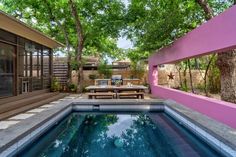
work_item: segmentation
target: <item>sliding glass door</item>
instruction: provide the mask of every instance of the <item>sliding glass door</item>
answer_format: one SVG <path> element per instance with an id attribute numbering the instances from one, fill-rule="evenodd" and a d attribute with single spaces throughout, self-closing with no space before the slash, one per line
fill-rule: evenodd
<path id="1" fill-rule="evenodd" d="M 0 42 L 0 97 L 13 96 L 14 94 L 14 71 L 15 53 L 15 47 L 11 45 Z"/>

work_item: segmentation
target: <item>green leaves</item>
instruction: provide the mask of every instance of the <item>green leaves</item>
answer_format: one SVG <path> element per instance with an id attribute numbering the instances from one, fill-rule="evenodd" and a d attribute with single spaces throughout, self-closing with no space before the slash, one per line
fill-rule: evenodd
<path id="1" fill-rule="evenodd" d="M 85 38 L 84 46 L 87 54 L 89 49 L 96 49 L 97 53 L 111 55 L 118 54 L 114 51 L 119 51 L 115 39 L 119 37 L 120 33 L 120 30 L 124 28 L 124 24 L 123 22 L 125 9 L 124 5 L 121 1 L 117 0 L 112 1 L 108 0 L 101 1 L 99 0 L 89 0 L 83 1 L 75 0 L 77 7 L 79 16 L 81 20 Z M 63 32 L 62 27 L 68 33 L 69 41 L 70 45 L 75 48 L 77 44 L 77 38 L 76 34 L 75 25 L 73 21 L 68 4 L 68 0 L 4 0 L 2 1 L 4 11 L 27 23 L 31 26 L 55 38 L 61 42 L 66 44 L 65 37 L 65 33 Z M 36 23 L 33 21 L 37 21 Z"/>
<path id="2" fill-rule="evenodd" d="M 168 0 L 130 0 L 130 4 L 127 11 L 126 15 L 127 27 L 126 36 L 134 42 L 135 46 L 142 50 L 152 52 L 165 46 L 168 45 L 181 36 L 195 28 L 205 21 L 204 13 L 197 3 L 193 0 L 185 0 L 187 1 L 179 0 L 170 1 Z M 221 12 L 231 5 L 233 4 L 232 0 L 226 0 L 222 1 L 214 0 L 208 0 L 217 14 Z"/>
<path id="3" fill-rule="evenodd" d="M 198 26 L 205 21 L 204 13 L 195 0 L 129 0 L 128 5 L 123 3 L 121 0 L 75 0 L 77 7 L 79 16 L 81 20 L 85 38 L 84 46 L 85 48 L 84 52 L 86 55 L 93 54 L 101 56 L 107 56 L 121 58 L 127 53 L 121 53 L 123 51 L 116 46 L 116 39 L 121 36 L 121 33 L 133 42 L 138 51 L 135 48 L 133 53 L 128 53 L 130 59 L 132 55 L 137 58 L 136 53 L 140 53 L 141 58 L 144 51 L 150 53 L 171 43 L 175 40 Z M 68 4 L 68 0 L 1 0 L 0 8 L 19 19 L 27 23 L 31 26 L 53 37 L 63 43 L 66 43 L 65 36 L 61 27 L 65 29 L 68 34 L 69 42 L 70 46 L 76 47 L 77 43 L 77 39 L 75 27 Z M 216 14 L 217 14 L 223 11 L 233 3 L 233 0 L 226 0 L 222 1 L 216 0 L 207 0 Z"/>

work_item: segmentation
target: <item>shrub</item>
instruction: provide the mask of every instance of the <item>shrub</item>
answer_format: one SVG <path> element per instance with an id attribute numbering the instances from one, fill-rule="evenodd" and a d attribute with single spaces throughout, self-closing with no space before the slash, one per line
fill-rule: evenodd
<path id="1" fill-rule="evenodd" d="M 104 78 L 111 78 L 112 74 L 112 71 L 111 66 L 108 65 L 106 61 L 105 61 L 101 63 L 100 63 L 98 67 L 98 72 L 100 75 L 104 75 Z"/>
<path id="2" fill-rule="evenodd" d="M 57 78 L 53 78 L 52 81 L 51 87 L 51 91 L 54 92 L 60 91 L 60 88 L 61 90 L 60 84 Z"/>
<path id="3" fill-rule="evenodd" d="M 71 92 L 76 92 L 77 88 L 77 85 L 73 84 L 71 84 L 70 83 L 69 88 Z"/>
<path id="4" fill-rule="evenodd" d="M 89 77 L 89 79 L 94 80 L 98 78 L 99 77 L 95 74 L 90 74 Z"/>
<path id="5" fill-rule="evenodd" d="M 143 76 L 145 72 L 144 65 L 143 64 L 139 64 L 135 62 L 134 61 L 131 65 L 131 76 L 132 74 L 131 78 L 136 78 L 141 79 Z"/>

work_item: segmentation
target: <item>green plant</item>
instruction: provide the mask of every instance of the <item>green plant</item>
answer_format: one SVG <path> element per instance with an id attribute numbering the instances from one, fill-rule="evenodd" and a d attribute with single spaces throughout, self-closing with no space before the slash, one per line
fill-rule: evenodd
<path id="1" fill-rule="evenodd" d="M 218 67 L 214 64 L 213 64 L 210 69 L 209 71 L 208 78 L 208 88 L 210 93 L 220 93 L 221 86 L 219 85 L 221 85 L 220 78 L 220 71 Z"/>
<path id="2" fill-rule="evenodd" d="M 71 84 L 70 83 L 69 88 L 71 92 L 76 92 L 77 88 L 77 85 L 73 84 Z"/>
<path id="3" fill-rule="evenodd" d="M 200 91 L 200 92 L 204 92 L 204 84 L 197 84 L 196 89 Z"/>
<path id="4" fill-rule="evenodd" d="M 131 72 L 132 78 L 137 78 L 141 79 L 143 76 L 145 72 L 144 65 L 142 64 L 138 64 L 137 62 L 133 62 L 131 65 Z"/>
<path id="5" fill-rule="evenodd" d="M 89 77 L 89 79 L 94 80 L 98 78 L 99 77 L 95 74 L 90 74 Z"/>
<path id="6" fill-rule="evenodd" d="M 188 88 L 187 84 L 183 84 L 182 87 L 180 87 L 181 90 L 187 92 L 188 92 L 189 88 Z"/>
<path id="7" fill-rule="evenodd" d="M 54 77 L 52 80 L 51 89 L 52 92 L 55 92 L 60 91 L 61 87 L 59 82 L 57 78 Z"/>
<path id="8" fill-rule="evenodd" d="M 87 91 L 86 86 L 83 86 L 82 91 L 83 93 L 88 92 L 88 89 Z"/>
<path id="9" fill-rule="evenodd" d="M 122 82 L 121 80 L 115 80 L 115 84 L 116 86 L 120 86 Z"/>
<path id="10" fill-rule="evenodd" d="M 143 85 L 149 88 L 150 87 L 149 83 L 145 82 L 144 84 L 143 82 Z"/>
<path id="11" fill-rule="evenodd" d="M 107 61 L 103 61 L 105 62 L 100 63 L 98 67 L 98 72 L 99 74 L 104 76 L 104 78 L 111 78 L 112 74 L 112 72 L 111 65 L 110 67 L 107 63 Z"/>

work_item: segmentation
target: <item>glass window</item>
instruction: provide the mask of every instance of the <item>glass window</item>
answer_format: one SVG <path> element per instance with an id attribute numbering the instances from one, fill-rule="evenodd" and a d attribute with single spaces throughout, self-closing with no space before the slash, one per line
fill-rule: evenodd
<path id="1" fill-rule="evenodd" d="M 18 71 L 19 77 L 23 77 L 24 75 L 24 71 L 25 67 L 24 69 L 25 64 L 24 59 L 25 61 L 25 50 L 23 48 L 19 48 L 19 52 L 18 63 Z"/>
<path id="2" fill-rule="evenodd" d="M 49 65 L 50 59 L 50 49 L 44 47 L 43 50 L 43 85 L 44 89 L 49 88 L 50 86 L 50 80 L 49 71 L 50 65 L 49 67 L 50 63 Z"/>
<path id="3" fill-rule="evenodd" d="M 38 53 L 35 49 L 32 53 L 32 76 L 34 77 L 38 77 Z"/>
<path id="4" fill-rule="evenodd" d="M 38 50 L 37 48 L 38 56 L 38 77 L 41 77 L 42 67 L 41 68 L 42 62 L 42 55 L 41 48 L 39 48 Z"/>
<path id="5" fill-rule="evenodd" d="M 6 44 L 0 42 L 0 97 L 8 96 L 12 96 L 13 94 L 13 88 L 14 82 L 13 84 L 14 78 L 14 72 L 13 70 L 15 54 L 15 47 L 10 45 Z"/>
<path id="6" fill-rule="evenodd" d="M 49 59 L 50 61 L 49 53 L 49 49 L 44 48 L 43 53 L 43 75 L 44 77 L 48 77 L 49 75 Z"/>
<path id="7" fill-rule="evenodd" d="M 16 43 L 16 36 L 13 34 L 6 31 L 0 29 L 0 39 L 4 41 L 7 41 L 12 43 Z"/>
<path id="8" fill-rule="evenodd" d="M 20 37 L 18 37 L 19 41 L 18 42 L 19 45 L 24 47 L 25 46 L 25 42 L 27 42 L 24 38 Z"/>
<path id="9" fill-rule="evenodd" d="M 40 45 L 35 44 L 35 45 L 30 46 L 32 47 L 32 72 L 33 78 L 32 82 L 33 90 L 38 90 L 42 89 L 42 79 L 41 75 L 42 69 L 41 64 L 42 66 L 42 50 Z"/>

